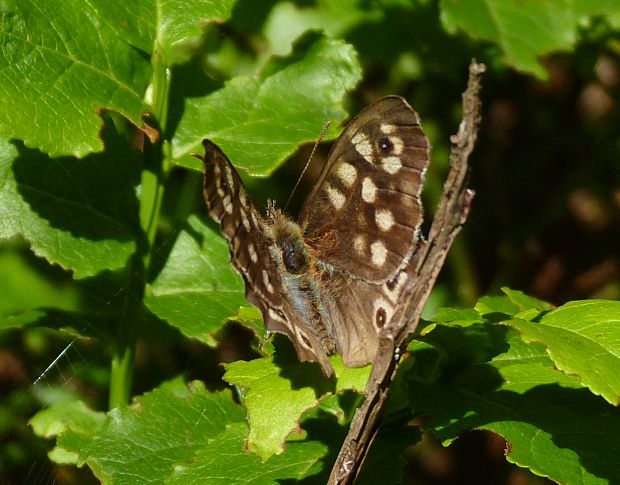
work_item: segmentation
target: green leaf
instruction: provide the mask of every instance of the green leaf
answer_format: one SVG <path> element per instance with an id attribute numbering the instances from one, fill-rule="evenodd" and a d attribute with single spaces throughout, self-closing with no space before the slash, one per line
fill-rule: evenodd
<path id="1" fill-rule="evenodd" d="M 0 134 L 23 140 L 27 146 L 38 148 L 52 156 L 65 155 L 83 156 L 89 152 L 101 151 L 103 147 L 99 134 L 101 125 L 100 110 L 107 109 L 119 112 L 138 126 L 142 125 L 141 114 L 148 108 L 142 99 L 150 77 L 150 63 L 143 54 L 117 36 L 111 25 L 125 23 L 124 16 L 102 22 L 96 7 L 102 0 L 84 3 L 76 0 L 47 0 L 43 2 L 28 0 L 5 0 L 0 7 L 0 99 L 12 101 L 0 104 Z"/>
<path id="2" fill-rule="evenodd" d="M 412 356 L 425 365 L 412 367 L 407 378 L 413 412 L 432 415 L 426 426 L 447 445 L 465 430 L 486 429 L 499 434 L 508 441 L 507 460 L 560 483 L 607 484 L 620 474 L 620 463 L 616 451 L 620 446 L 620 412 L 582 387 L 577 379 L 555 369 L 542 345 L 527 344 L 511 332 L 500 331 L 499 325 L 486 325 L 489 354 L 494 355 L 490 360 L 473 349 L 469 359 L 461 358 L 458 363 L 448 361 L 442 362 L 441 358 L 453 351 L 464 353 L 467 349 L 462 345 L 463 341 L 480 341 L 486 326 L 474 325 L 466 327 L 443 327 L 444 336 L 434 330 L 436 352 L 430 352 L 429 346 L 418 345 Z M 436 369 L 429 379 L 428 367 Z"/>
<path id="3" fill-rule="evenodd" d="M 620 301 L 588 300 L 568 303 L 547 314 L 538 322 L 532 322 L 517 318 L 504 322 L 518 330 L 526 341 L 544 344 L 550 356 L 557 368 L 569 374 L 577 376 L 593 393 L 602 396 L 613 405 L 620 405 L 620 331 Z"/>
<path id="4" fill-rule="evenodd" d="M 362 4 L 355 0 L 324 0 L 311 5 L 296 5 L 292 2 L 279 2 L 274 5 L 264 26 L 264 34 L 274 53 L 282 55 L 289 53 L 294 39 L 311 29 L 322 30 L 332 37 L 344 37 L 346 32 L 364 22 L 377 22 L 385 19 L 377 2 Z"/>
<path id="5" fill-rule="evenodd" d="M 131 2 L 100 0 L 92 0 L 88 3 L 94 12 L 95 17 L 121 39 L 146 53 L 152 54 L 157 30 L 156 26 L 157 20 L 158 4 L 157 0 L 135 0 Z"/>
<path id="6" fill-rule="evenodd" d="M 521 291 L 511 289 L 507 287 L 503 287 L 502 290 L 511 301 L 518 306 L 521 311 L 535 310 L 546 311 L 553 309 L 553 305 L 549 303 L 527 295 Z"/>
<path id="7" fill-rule="evenodd" d="M 233 401 L 229 392 L 214 394 L 208 393 L 201 382 L 192 382 L 189 386 L 178 380 L 164 384 L 159 388 L 136 399 L 134 404 L 112 410 L 106 415 L 104 423 L 95 428 L 85 427 L 71 427 L 58 437 L 58 446 L 78 455 L 78 466 L 87 463 L 99 479 L 106 483 L 134 484 L 139 476 L 139 481 L 163 483 L 177 464 L 191 461 L 195 453 L 210 439 L 225 431 L 229 424 L 243 421 L 243 412 Z"/>
<path id="8" fill-rule="evenodd" d="M 158 41 L 164 52 L 168 64 L 184 60 L 189 57 L 191 44 L 199 42 L 206 22 L 223 22 L 229 18 L 236 0 L 157 0 L 159 24 L 157 28 L 158 34 Z"/>
<path id="9" fill-rule="evenodd" d="M 266 66 L 261 75 L 234 78 L 221 89 L 201 98 L 190 98 L 186 100 L 184 111 L 173 140 L 173 155 L 179 164 L 202 170 L 199 162 L 187 156 L 190 151 L 202 152 L 201 140 L 207 138 L 218 144 L 236 166 L 242 167 L 251 174 L 267 175 L 302 143 L 316 140 L 327 120 L 338 123 L 347 116 L 340 103 L 345 93 L 354 87 L 362 75 L 355 52 L 349 44 L 311 33 L 298 41 L 292 54 L 284 59 L 274 59 Z"/>
<path id="10" fill-rule="evenodd" d="M 135 153 L 116 137 L 112 127 L 106 127 L 102 136 L 111 143 L 109 152 L 89 156 L 81 160 L 69 157 L 49 158 L 45 154 L 0 140 L 0 238 L 10 238 L 20 234 L 27 240 L 35 254 L 74 272 L 76 279 L 91 276 L 105 269 L 117 269 L 123 267 L 136 248 L 135 240 L 139 237 L 138 214 L 134 185 L 138 183 L 138 172 L 135 163 Z"/>
<path id="11" fill-rule="evenodd" d="M 79 295 L 77 290 L 74 286 L 43 273 L 36 271 L 18 251 L 14 251 L 5 246 L 0 252 L 0 301 L 0 329 L 12 326 L 19 326 L 35 322 L 44 315 L 44 311 L 35 309 L 43 307 L 51 307 L 73 311 L 77 310 L 79 305 Z"/>
<path id="12" fill-rule="evenodd" d="M 338 392 L 347 389 L 363 390 L 370 373 L 370 366 L 354 369 L 346 368 L 339 357 L 330 358 L 336 377 L 336 382 L 325 378 L 317 363 L 298 363 L 291 345 L 286 352 L 282 347 L 272 356 L 247 362 L 239 361 L 225 365 L 226 372 L 223 378 L 231 384 L 241 386 L 244 390 L 244 403 L 247 409 L 250 428 L 248 439 L 248 448 L 264 460 L 283 451 L 283 444 L 287 436 L 298 427 L 300 418 L 305 411 L 318 405 L 321 397 L 328 393 Z"/>
<path id="13" fill-rule="evenodd" d="M 327 447 L 319 442 L 302 442 L 288 443 L 286 452 L 279 456 L 275 456 L 265 463 L 261 463 L 257 456 L 244 451 L 244 441 L 247 434 L 247 427 L 244 423 L 230 424 L 225 431 L 209 442 L 197 453 L 194 461 L 191 465 L 177 466 L 169 482 L 186 485 L 193 484 L 227 485 L 232 484 L 266 484 L 281 483 L 287 481 L 297 481 L 305 477 L 313 475 L 321 470 L 320 462 L 324 457 L 327 451 Z"/>
<path id="14" fill-rule="evenodd" d="M 228 244 L 218 233 L 195 216 L 190 216 L 184 229 L 180 232 L 163 269 L 153 283 L 149 287 L 144 301 L 147 307 L 158 316 L 177 328 L 186 335 L 199 340 L 209 345 L 215 345 L 214 336 L 228 318 L 234 316 L 239 308 L 248 305 L 244 296 L 244 287 L 240 275 L 230 266 Z"/>
<path id="15" fill-rule="evenodd" d="M 479 323 L 483 321 L 483 318 L 477 310 L 473 309 L 439 308 L 432 320 L 437 323 L 443 323 L 447 325 L 466 325 L 477 322 Z"/>
<path id="16" fill-rule="evenodd" d="M 105 421 L 105 414 L 91 410 L 84 402 L 77 400 L 61 401 L 37 413 L 29 422 L 29 423 L 36 435 L 49 438 L 58 436 L 68 429 L 81 430 L 84 432 L 92 432 L 102 427 Z"/>
<path id="17" fill-rule="evenodd" d="M 101 428 L 104 424 L 106 419 L 104 414 L 90 409 L 81 401 L 75 400 L 60 402 L 42 410 L 32 417 L 29 423 L 36 435 L 48 438 L 52 438 L 60 435 L 68 429 L 81 430 L 85 433 L 92 433 Z M 78 453 L 56 446 L 50 453 L 50 458 L 57 463 L 77 465 L 78 461 Z"/>
<path id="18" fill-rule="evenodd" d="M 545 79 L 547 75 L 537 58 L 554 51 L 571 49 L 576 43 L 578 26 L 594 15 L 617 13 L 620 9 L 617 2 L 610 0 L 596 0 L 588 2 L 573 2 L 569 0 L 548 0 L 543 2 L 536 0 L 524 0 L 519 2 L 512 0 L 441 0 L 442 21 L 448 30 L 462 29 L 474 37 L 496 43 L 502 49 L 506 61 L 521 70 L 532 73 Z"/>
<path id="19" fill-rule="evenodd" d="M 517 314 L 521 309 L 509 296 L 482 296 L 475 305 L 475 310 L 482 315 L 486 315 L 494 313 L 503 314 L 509 316 Z"/>
<path id="20" fill-rule="evenodd" d="M 229 18 L 236 0 L 141 0 L 130 2 L 112 2 L 105 0 L 96 0 L 91 4 L 97 15 L 123 40 L 152 55 L 156 47 L 158 56 L 163 57 L 164 64 L 169 65 L 187 58 L 191 51 L 200 41 L 205 25 L 210 22 L 223 22 Z"/>

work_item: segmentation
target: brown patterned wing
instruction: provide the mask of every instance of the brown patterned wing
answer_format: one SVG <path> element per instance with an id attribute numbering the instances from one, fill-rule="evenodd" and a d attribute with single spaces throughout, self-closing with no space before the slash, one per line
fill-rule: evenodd
<path id="1" fill-rule="evenodd" d="M 336 267 L 352 275 L 373 283 L 383 283 L 391 279 L 416 247 L 423 214 L 420 195 L 424 177 L 429 161 L 429 142 L 423 131 L 417 114 L 402 97 L 388 95 L 366 108 L 350 121 L 332 149 L 321 175 L 302 210 L 299 221 L 306 242 L 318 260 Z"/>
<path id="2" fill-rule="evenodd" d="M 338 351 L 342 356 L 344 364 L 351 367 L 360 366 L 374 361 L 377 353 L 380 332 L 385 328 L 391 326 L 400 327 L 402 315 L 398 312 L 398 303 L 403 290 L 410 280 L 411 265 L 406 265 L 396 272 L 393 278 L 381 284 L 374 284 L 361 279 L 349 279 L 348 283 L 332 294 L 325 295 L 325 305 L 334 324 L 335 340 Z"/>
<path id="3" fill-rule="evenodd" d="M 269 224 L 264 221 L 252 203 L 237 172 L 229 160 L 217 146 L 208 140 L 204 140 L 205 157 L 196 156 L 204 162 L 204 197 L 210 216 L 220 223 L 222 232 L 230 244 L 231 262 L 244 279 L 247 300 L 261 310 L 267 330 L 282 333 L 288 336 L 295 346 L 299 359 L 303 361 L 319 361 L 326 375 L 331 375 L 333 370 L 315 334 L 306 327 L 297 314 L 288 296 L 287 290 L 283 285 L 281 274 L 271 255 L 270 248 L 274 243 L 271 237 Z"/>

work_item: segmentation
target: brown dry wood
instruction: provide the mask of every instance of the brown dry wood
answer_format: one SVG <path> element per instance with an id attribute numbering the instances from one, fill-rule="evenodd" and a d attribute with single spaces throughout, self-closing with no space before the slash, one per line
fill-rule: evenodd
<path id="1" fill-rule="evenodd" d="M 467 218 L 474 194 L 467 186 L 468 160 L 474 148 L 480 117 L 481 103 L 479 97 L 481 77 L 486 67 L 473 60 L 470 65 L 467 89 L 463 94 L 463 118 L 457 134 L 451 137 L 450 171 L 443 187 L 443 192 L 430 229 L 428 239 L 421 247 L 416 258 L 411 260 L 410 285 L 403 294 L 402 314 L 394 316 L 394 321 L 408 321 L 406 325 L 396 328 L 387 327 L 380 337 L 379 350 L 365 391 L 366 399 L 354 415 L 349 431 L 330 474 L 328 484 L 351 484 L 357 476 L 378 429 L 379 419 L 389 393 L 389 388 L 398 368 L 398 362 L 394 357 L 396 349 L 404 349 L 417 326 L 421 313 L 452 244 Z"/>

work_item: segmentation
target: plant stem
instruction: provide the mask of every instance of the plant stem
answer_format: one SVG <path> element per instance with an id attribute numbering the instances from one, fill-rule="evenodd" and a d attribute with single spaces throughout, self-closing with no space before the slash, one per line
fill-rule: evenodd
<path id="1" fill-rule="evenodd" d="M 147 238 L 148 248 L 143 254 L 144 268 L 148 271 L 152 251 L 157 231 L 164 190 L 164 182 L 171 165 L 171 151 L 169 141 L 165 140 L 168 109 L 168 101 L 171 77 L 171 71 L 161 57 L 161 50 L 156 46 L 152 59 L 153 74 L 152 91 L 152 100 L 153 114 L 158 124 L 160 139 L 145 150 L 140 199 L 140 224 Z"/>
<path id="2" fill-rule="evenodd" d="M 168 99 L 170 84 L 170 71 L 161 58 L 161 51 L 156 44 L 152 58 L 153 75 L 152 82 L 152 97 L 151 101 L 152 111 L 159 133 L 159 139 L 153 142 L 145 141 L 143 156 L 143 167 L 141 176 L 139 220 L 145 239 L 138 244 L 138 255 L 129 263 L 128 270 L 126 301 L 123 322 L 124 326 L 119 332 L 119 344 L 113 356 L 111 365 L 109 409 L 127 404 L 131 397 L 136 340 L 134 329 L 139 325 L 144 317 L 142 302 L 148 278 L 152 254 L 155 243 L 164 191 L 164 184 L 170 165 L 171 150 L 168 141 L 164 139 L 168 108 Z"/>
<path id="3" fill-rule="evenodd" d="M 123 405 L 128 404 L 131 394 L 131 390 L 133 378 L 133 366 L 135 350 L 135 341 L 122 347 L 114 354 L 111 365 L 110 387 L 109 396 L 109 410 Z"/>

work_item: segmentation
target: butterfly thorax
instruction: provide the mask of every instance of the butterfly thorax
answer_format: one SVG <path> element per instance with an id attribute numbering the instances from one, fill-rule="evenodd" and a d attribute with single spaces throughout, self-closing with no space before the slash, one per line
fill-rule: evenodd
<path id="1" fill-rule="evenodd" d="M 305 242 L 300 227 L 280 211 L 271 203 L 268 208 L 267 233 L 271 242 L 269 246 L 269 252 L 280 274 L 283 283 L 283 287 L 294 310 L 300 317 L 301 321 L 316 334 L 324 347 L 331 353 L 336 351 L 334 333 L 322 301 L 324 277 L 325 269 L 320 269 Z"/>
<path id="2" fill-rule="evenodd" d="M 281 263 L 287 272 L 293 275 L 298 275 L 302 276 L 312 271 L 314 265 L 309 253 L 304 243 L 300 227 L 286 216 L 272 206 L 270 206 L 269 215 L 272 235 L 274 243 L 274 250 L 278 253 L 276 257 Z"/>

